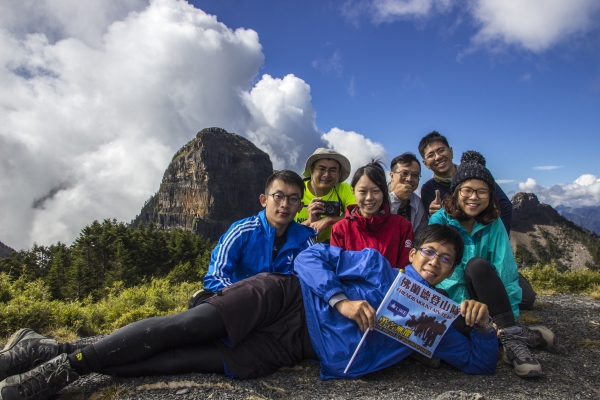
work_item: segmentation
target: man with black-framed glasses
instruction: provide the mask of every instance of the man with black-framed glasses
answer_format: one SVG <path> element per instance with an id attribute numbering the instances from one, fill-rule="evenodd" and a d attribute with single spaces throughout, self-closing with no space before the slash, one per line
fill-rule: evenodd
<path id="1" fill-rule="evenodd" d="M 264 209 L 258 215 L 235 222 L 221 238 L 212 253 L 208 271 L 204 279 L 204 291 L 216 292 L 236 282 L 263 272 L 292 273 L 294 260 L 296 255 L 313 244 L 313 238 L 316 234 L 315 230 L 294 221 L 294 217 L 303 206 L 304 182 L 298 174 L 290 170 L 274 171 L 266 181 L 264 194 L 260 195 L 259 200 Z M 197 305 L 197 300 L 201 300 L 197 291 L 190 302 L 190 307 Z"/>
<path id="2" fill-rule="evenodd" d="M 441 201 L 448 195 L 452 195 L 450 188 L 450 182 L 457 170 L 457 165 L 453 163 L 453 149 L 449 145 L 447 139 L 436 131 L 432 131 L 421 139 L 418 148 L 420 154 L 424 165 L 434 173 L 433 178 L 424 183 L 421 189 L 421 198 L 423 206 L 428 210 L 430 216 L 441 208 Z M 512 204 L 510 200 L 497 183 L 495 189 L 500 208 L 500 217 L 505 228 L 509 235 L 510 233 L 512 214 Z"/>
<path id="3" fill-rule="evenodd" d="M 422 204 L 421 199 L 415 192 L 419 184 L 421 173 L 421 167 L 419 161 L 413 153 L 406 152 L 392 159 L 390 167 L 390 183 L 388 184 L 390 197 L 390 212 L 394 214 L 398 214 L 406 218 L 412 225 L 414 236 L 428 224 L 428 214 L 427 210 Z"/>

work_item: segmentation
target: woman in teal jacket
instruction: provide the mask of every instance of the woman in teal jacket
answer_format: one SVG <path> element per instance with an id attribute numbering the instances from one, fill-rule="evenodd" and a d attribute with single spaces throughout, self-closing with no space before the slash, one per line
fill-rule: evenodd
<path id="1" fill-rule="evenodd" d="M 519 277 L 509 238 L 499 217 L 499 208 L 495 190 L 494 178 L 485 166 L 485 158 L 475 151 L 467 151 L 462 156 L 461 163 L 452 179 L 451 185 L 452 197 L 445 198 L 442 204 L 443 208 L 431 216 L 429 223 L 456 226 L 463 238 L 465 245 L 462 261 L 451 276 L 439 284 L 438 288 L 445 290 L 453 300 L 460 303 L 466 299 L 475 299 L 487 305 L 494 322 L 500 329 L 500 338 L 504 347 L 503 361 L 514 366 L 516 374 L 522 377 L 530 377 L 541 376 L 542 372 L 540 364 L 529 351 L 528 347 L 544 348 L 552 346 L 554 339 L 552 332 L 546 328 L 539 326 L 529 328 L 516 323 L 519 313 L 519 304 L 522 298 L 522 291 L 519 285 Z"/>

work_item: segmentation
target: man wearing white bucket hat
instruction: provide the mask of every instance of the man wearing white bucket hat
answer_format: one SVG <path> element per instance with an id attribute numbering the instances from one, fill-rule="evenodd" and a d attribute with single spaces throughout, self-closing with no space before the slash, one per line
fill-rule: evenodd
<path id="1" fill-rule="evenodd" d="M 319 148 L 307 159 L 303 173 L 305 186 L 303 201 L 304 207 L 297 214 L 295 220 L 314 229 L 318 232 L 317 242 L 329 243 L 332 226 L 342 219 L 347 206 L 356 202 L 351 186 L 344 181 L 349 177 L 351 166 L 349 160 L 344 156 L 330 149 Z"/>

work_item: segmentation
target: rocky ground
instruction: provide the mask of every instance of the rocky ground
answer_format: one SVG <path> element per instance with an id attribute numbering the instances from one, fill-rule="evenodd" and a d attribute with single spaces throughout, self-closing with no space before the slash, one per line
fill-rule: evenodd
<path id="1" fill-rule="evenodd" d="M 593 301 L 584 295 L 563 294 L 555 296 L 540 296 L 533 310 L 524 314 L 522 320 L 530 324 L 539 323 L 546 325 L 555 332 L 557 339 L 556 346 L 548 351 L 534 351 L 543 367 L 544 374 L 542 378 L 524 380 L 514 375 L 510 366 L 504 364 L 499 357 L 497 372 L 492 376 L 469 376 L 444 363 L 439 369 L 427 368 L 409 358 L 386 370 L 352 381 L 341 380 L 323 381 L 319 379 L 318 366 L 309 362 L 305 362 L 293 368 L 257 380 L 239 381 L 216 375 L 194 374 L 133 379 L 119 379 L 95 374 L 81 379 L 63 391 L 60 398 L 64 400 L 87 399 L 244 399 L 340 399 L 352 398 L 417 399 L 600 399 L 600 301 Z"/>

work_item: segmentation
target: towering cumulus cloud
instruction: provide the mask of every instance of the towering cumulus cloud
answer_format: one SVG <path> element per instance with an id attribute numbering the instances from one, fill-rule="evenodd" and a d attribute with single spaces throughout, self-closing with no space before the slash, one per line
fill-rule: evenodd
<path id="1" fill-rule="evenodd" d="M 276 168 L 300 169 L 306 157 L 317 147 L 326 145 L 315 125 L 315 112 L 311 104 L 310 87 L 302 80 L 292 75 L 279 79 L 266 75 L 257 80 L 264 57 L 257 33 L 246 29 L 232 30 L 211 16 L 183 1 L 169 0 L 109 0 L 89 3 L 72 0 L 8 0 L 0 3 L 0 203 L 0 240 L 17 248 L 30 247 L 35 240 L 41 244 L 72 241 L 83 227 L 95 219 L 112 218 L 125 221 L 132 219 L 146 200 L 158 187 L 163 172 L 175 151 L 192 138 L 202 128 L 218 126 L 248 137 L 271 155 Z"/>

